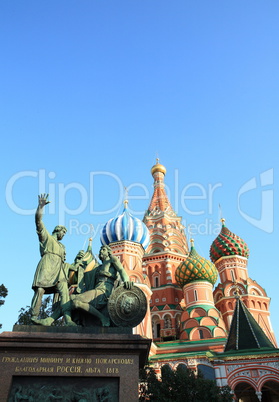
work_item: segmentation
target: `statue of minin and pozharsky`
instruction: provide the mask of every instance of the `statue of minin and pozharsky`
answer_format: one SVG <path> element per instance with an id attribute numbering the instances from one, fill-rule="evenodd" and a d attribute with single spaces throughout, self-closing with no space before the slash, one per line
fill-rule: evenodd
<path id="1" fill-rule="evenodd" d="M 139 324 L 145 316 L 147 305 L 144 293 L 130 281 L 128 276 L 119 259 L 113 255 L 110 247 L 105 245 L 100 248 L 99 256 L 101 263 L 99 264 L 93 256 L 90 245 L 86 253 L 82 250 L 78 252 L 77 256 L 72 264 L 67 263 L 65 248 L 61 241 L 68 230 L 63 226 L 56 226 L 51 235 L 46 229 L 42 219 L 44 207 L 50 202 L 46 193 L 38 196 L 38 205 L 35 216 L 36 229 L 39 238 L 41 258 L 36 269 L 32 286 L 34 294 L 31 304 L 32 320 L 34 324 L 50 326 L 54 321 L 63 316 L 65 325 L 70 326 L 81 325 L 85 326 L 92 325 L 108 327 L 113 326 L 124 326 L 133 327 Z M 41 305 L 44 294 L 54 294 L 53 309 L 52 315 L 44 319 L 38 319 Z"/>

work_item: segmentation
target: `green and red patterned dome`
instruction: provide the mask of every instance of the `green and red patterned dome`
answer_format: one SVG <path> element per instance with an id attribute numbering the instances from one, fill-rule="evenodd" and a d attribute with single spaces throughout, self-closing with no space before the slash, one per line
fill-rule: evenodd
<path id="1" fill-rule="evenodd" d="M 202 257 L 198 254 L 194 247 L 193 241 L 191 238 L 191 249 L 189 255 L 186 260 L 181 263 L 177 268 L 175 274 L 175 278 L 179 286 L 182 288 L 187 284 L 196 281 L 209 281 L 213 286 L 217 279 L 218 275 L 217 269 L 214 264 Z"/>
<path id="2" fill-rule="evenodd" d="M 248 258 L 249 256 L 249 249 L 245 241 L 235 234 L 230 231 L 224 224 L 225 220 L 222 218 L 222 228 L 220 233 L 217 237 L 213 242 L 210 248 L 210 257 L 212 262 L 214 263 L 222 257 L 236 255 Z"/>

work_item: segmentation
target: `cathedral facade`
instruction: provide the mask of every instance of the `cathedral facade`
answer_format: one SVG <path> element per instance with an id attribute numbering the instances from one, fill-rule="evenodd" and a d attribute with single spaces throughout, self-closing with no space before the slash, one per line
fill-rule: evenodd
<path id="1" fill-rule="evenodd" d="M 173 369 L 182 364 L 196 372 L 200 369 L 206 378 L 214 379 L 219 386 L 229 385 L 237 401 L 279 401 L 279 353 L 271 323 L 269 309 L 270 299 L 263 288 L 255 281 L 249 277 L 247 266 L 249 250 L 245 241 L 228 229 L 223 218 L 220 233 L 210 246 L 210 261 L 197 253 L 192 239 L 187 240 L 181 218 L 174 211 L 166 193 L 164 181 L 167 169 L 158 162 L 150 169 L 154 182 L 154 192 L 142 221 L 132 216 L 125 200 L 123 213 L 105 225 L 101 238 L 102 244 L 109 244 L 113 251 L 120 259 L 131 280 L 144 291 L 150 306 L 144 320 L 134 331 L 153 340 L 150 355 L 150 362 L 160 376 L 160 368 L 167 363 Z M 220 280 L 216 287 L 218 276 Z"/>

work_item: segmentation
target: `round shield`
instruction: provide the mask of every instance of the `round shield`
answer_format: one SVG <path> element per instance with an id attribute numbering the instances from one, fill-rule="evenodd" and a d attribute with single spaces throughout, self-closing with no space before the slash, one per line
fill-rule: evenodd
<path id="1" fill-rule="evenodd" d="M 122 285 L 114 290 L 109 298 L 108 305 L 108 310 L 110 318 L 116 326 L 129 327 L 134 327 L 138 325 L 143 319 L 147 311 L 147 301 L 144 292 L 138 287 L 134 285 L 131 289 L 127 289 Z"/>

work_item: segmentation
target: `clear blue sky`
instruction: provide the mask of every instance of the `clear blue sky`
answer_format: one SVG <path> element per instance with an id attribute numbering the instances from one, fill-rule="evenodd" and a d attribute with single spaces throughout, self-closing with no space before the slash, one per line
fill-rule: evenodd
<path id="1" fill-rule="evenodd" d="M 2 253 L 1 282 L 9 288 L 9 294 L 0 310 L 0 320 L 4 331 L 11 330 L 20 308 L 30 304 L 33 292 L 31 286 L 39 255 L 38 240 L 35 231 L 33 210 L 37 204 L 37 194 L 42 191 L 50 192 L 51 204 L 47 206 L 44 221 L 50 231 L 57 223 L 65 223 L 69 230 L 64 240 L 69 263 L 86 243 L 91 230 L 94 252 L 98 252 L 100 244 L 98 232 L 107 221 L 122 210 L 123 186 L 129 187 L 129 208 L 141 219 L 152 194 L 152 180 L 150 169 L 158 156 L 167 169 L 166 182 L 170 190 L 170 199 L 178 214 L 182 216 L 188 233 L 190 224 L 198 252 L 208 259 L 210 246 L 215 236 L 220 217 L 220 205 L 228 227 L 246 240 L 250 248 L 249 275 L 265 288 L 271 299 L 271 319 L 279 340 L 278 306 L 278 154 L 279 106 L 279 5 L 278 1 L 150 0 L 17 1 L 5 0 L 0 3 L 0 100 Z"/>

